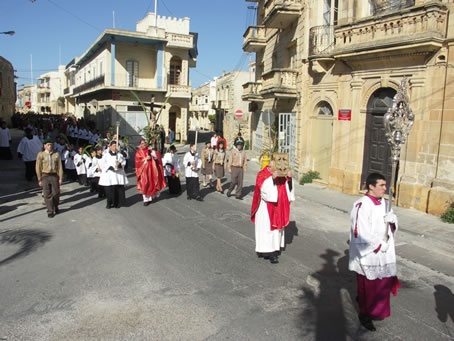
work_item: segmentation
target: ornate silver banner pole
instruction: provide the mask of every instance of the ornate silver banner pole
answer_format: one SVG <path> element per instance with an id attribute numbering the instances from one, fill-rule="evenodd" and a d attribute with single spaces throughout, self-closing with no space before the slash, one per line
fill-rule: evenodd
<path id="1" fill-rule="evenodd" d="M 415 117 L 409 105 L 409 98 L 407 94 L 407 78 L 405 77 L 402 81 L 397 93 L 394 97 L 392 107 L 388 109 L 387 113 L 384 116 L 385 136 L 386 134 L 387 141 L 391 149 L 392 170 L 391 181 L 389 185 L 389 194 L 387 212 L 391 210 L 392 206 L 393 192 L 393 188 L 395 180 L 397 166 L 400 158 L 401 146 L 405 143 L 414 122 Z"/>

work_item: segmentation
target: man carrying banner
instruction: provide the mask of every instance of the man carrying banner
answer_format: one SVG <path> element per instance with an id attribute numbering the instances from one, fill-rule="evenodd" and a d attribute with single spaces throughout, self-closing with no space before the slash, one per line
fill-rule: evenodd
<path id="1" fill-rule="evenodd" d="M 294 188 L 290 170 L 285 177 L 277 171 L 274 159 L 271 164 L 258 173 L 256 183 L 251 212 L 251 219 L 255 224 L 255 229 L 256 251 L 258 256 L 269 260 L 273 264 L 278 263 L 278 256 L 281 249 L 285 246 L 284 233 L 284 228 L 289 224 L 290 216 L 290 202 L 295 200 Z"/>

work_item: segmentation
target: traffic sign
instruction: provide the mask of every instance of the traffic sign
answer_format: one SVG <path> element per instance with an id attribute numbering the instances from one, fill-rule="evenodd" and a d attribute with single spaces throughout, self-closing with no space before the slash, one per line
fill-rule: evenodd
<path id="1" fill-rule="evenodd" d="M 235 117 L 238 118 L 242 118 L 243 116 L 243 112 L 241 110 L 237 110 L 236 112 L 235 110 Z"/>

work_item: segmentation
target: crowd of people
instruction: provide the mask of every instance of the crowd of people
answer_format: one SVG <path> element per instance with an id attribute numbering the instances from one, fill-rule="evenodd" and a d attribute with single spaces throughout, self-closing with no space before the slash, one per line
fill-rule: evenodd
<path id="1" fill-rule="evenodd" d="M 17 149 L 18 156 L 24 161 L 26 179 L 32 181 L 35 175 L 42 189 L 49 219 L 59 213 L 60 184 L 64 181 L 78 181 L 81 186 L 87 186 L 101 198 L 106 197 L 106 208 L 119 208 L 125 204 L 125 186 L 129 182 L 125 171 L 128 165 L 128 146 L 114 134 L 103 137 L 95 129 L 75 120 L 49 117 L 45 120 L 39 119 L 33 125 L 28 118 L 16 117 L 15 122 L 25 133 Z M 386 190 L 386 179 L 382 174 L 372 173 L 366 179 L 367 194 L 353 204 L 351 215 L 350 253 L 349 269 L 357 274 L 357 299 L 359 306 L 359 321 L 367 330 L 376 331 L 373 320 L 387 318 L 390 314 L 390 294 L 395 295 L 400 284 L 396 274 L 396 259 L 394 238 L 398 225 L 397 218 L 393 211 L 387 209 L 384 197 Z M 137 189 L 142 193 L 143 205 L 148 206 L 159 197 L 166 187 L 171 195 L 181 194 L 180 172 L 185 172 L 187 200 L 203 201 L 200 189 L 200 175 L 203 184 L 223 194 L 222 179 L 228 170 L 231 180 L 227 193 L 229 198 L 236 187 L 235 197 L 241 201 L 244 174 L 247 170 L 247 156 L 244 150 L 244 140 L 240 134 L 235 138 L 227 155 L 227 141 L 217 132 L 205 145 L 200 156 L 195 144 L 191 144 L 188 151 L 184 156 L 181 169 L 176 146 L 172 143 L 164 154 L 161 145 L 141 139 L 134 160 Z M 290 205 L 295 199 L 295 185 L 290 171 L 285 175 L 279 170 L 275 159 L 257 174 L 250 219 L 255 223 L 255 250 L 258 256 L 276 264 L 280 254 L 285 245 L 285 228 L 290 223 Z M 11 136 L 3 121 L 0 126 L 0 158 L 9 160 L 12 156 L 10 150 Z M 43 124 L 48 125 L 42 133 Z M 56 130 L 53 138 L 50 133 Z"/>

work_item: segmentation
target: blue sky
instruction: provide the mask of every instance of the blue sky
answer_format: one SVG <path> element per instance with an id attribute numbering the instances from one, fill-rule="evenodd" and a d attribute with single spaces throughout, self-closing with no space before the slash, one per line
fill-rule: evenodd
<path id="1" fill-rule="evenodd" d="M 113 24 L 112 14 L 115 10 L 116 28 L 134 30 L 136 22 L 143 18 L 147 11 L 154 11 L 154 0 L 34 0 L 0 0 L 0 32 L 13 30 L 17 33 L 13 36 L 0 34 L 0 55 L 12 62 L 16 72 L 18 86 L 30 83 L 30 55 L 32 55 L 34 79 L 38 78 L 40 74 L 57 69 L 61 52 L 61 61 L 64 66 L 74 57 L 82 54 L 105 28 L 111 28 Z M 191 31 L 199 33 L 198 49 L 199 53 L 196 69 L 191 69 L 191 84 L 193 88 L 227 71 L 235 69 L 247 69 L 249 57 L 242 52 L 243 35 L 247 27 L 255 24 L 253 11 L 247 7 L 255 4 L 241 0 L 158 0 L 158 15 L 170 16 L 180 18 L 187 16 L 191 18 Z"/>

